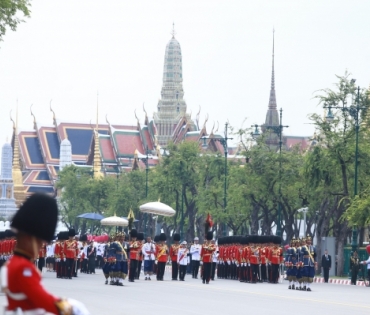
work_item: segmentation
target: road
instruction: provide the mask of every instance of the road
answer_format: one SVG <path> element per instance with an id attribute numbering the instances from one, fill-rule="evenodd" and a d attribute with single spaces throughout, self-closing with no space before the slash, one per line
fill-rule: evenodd
<path id="1" fill-rule="evenodd" d="M 133 283 L 126 282 L 124 287 L 104 285 L 104 277 L 99 269 L 95 275 L 79 274 L 78 278 L 71 280 L 55 278 L 55 273 L 43 272 L 43 285 L 54 294 L 58 296 L 74 298 L 84 303 L 93 315 L 113 315 L 133 314 L 137 315 L 160 314 L 173 314 L 177 315 L 188 314 L 200 315 L 217 314 L 264 314 L 285 315 L 289 314 L 316 315 L 321 313 L 328 314 L 362 314 L 370 312 L 370 288 L 329 284 L 312 284 L 312 292 L 294 291 L 288 290 L 286 281 L 282 284 L 250 284 L 229 280 L 216 280 L 207 285 L 196 279 L 192 279 L 188 274 L 184 282 L 171 281 L 168 272 L 163 282 L 138 280 Z M 5 305 L 5 296 L 0 295 L 0 303 Z"/>

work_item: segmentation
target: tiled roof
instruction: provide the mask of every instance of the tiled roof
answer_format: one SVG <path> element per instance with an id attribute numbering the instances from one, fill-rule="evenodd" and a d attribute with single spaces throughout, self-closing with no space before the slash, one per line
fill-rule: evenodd
<path id="1" fill-rule="evenodd" d="M 103 162 L 113 163 L 117 161 L 116 160 L 112 145 L 110 137 L 99 137 L 99 144 L 101 155 Z"/>
<path id="2" fill-rule="evenodd" d="M 45 167 L 44 161 L 40 149 L 39 141 L 35 131 L 25 132 L 22 131 L 19 135 L 19 142 L 21 155 L 23 159 L 24 164 L 27 169 L 44 169 Z"/>
<path id="3" fill-rule="evenodd" d="M 300 148 L 303 150 L 307 148 L 308 144 L 308 137 L 288 136 L 284 136 L 286 142 L 286 146 L 288 149 L 296 145 L 300 145 Z"/>
<path id="4" fill-rule="evenodd" d="M 60 146 L 58 136 L 55 128 L 51 127 L 41 127 L 39 130 L 38 134 L 39 136 L 39 140 L 46 163 L 55 163 L 55 164 L 59 163 L 60 150 Z"/>
<path id="5" fill-rule="evenodd" d="M 48 172 L 45 170 L 33 170 L 29 172 L 28 172 L 24 178 L 24 184 L 27 185 L 51 185 L 51 183 Z"/>
<path id="6" fill-rule="evenodd" d="M 30 194 L 31 193 L 41 192 L 51 194 L 55 193 L 54 192 L 54 188 L 51 186 L 27 186 L 26 189 L 26 193 Z"/>
<path id="7" fill-rule="evenodd" d="M 154 147 L 153 144 L 151 137 L 149 133 L 148 127 L 146 126 L 144 126 L 141 131 L 142 136 L 144 144 L 143 142 L 144 149 L 147 145 L 148 149 L 149 150 L 153 150 Z"/>
<path id="8" fill-rule="evenodd" d="M 143 150 L 143 145 L 141 140 L 139 131 L 130 131 L 126 130 L 128 131 L 118 131 L 114 132 L 113 137 L 115 147 L 119 157 L 134 157 L 134 153 L 136 149 Z"/>

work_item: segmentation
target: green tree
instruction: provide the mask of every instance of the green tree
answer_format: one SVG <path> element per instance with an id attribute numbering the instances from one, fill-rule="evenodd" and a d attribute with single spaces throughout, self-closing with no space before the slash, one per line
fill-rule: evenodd
<path id="1" fill-rule="evenodd" d="M 17 27 L 20 23 L 24 21 L 20 15 L 23 15 L 23 17 L 29 17 L 31 12 L 30 11 L 30 1 L 26 0 L 0 0 L 0 41 L 2 41 L 8 27 L 9 28 L 14 31 L 15 31 Z"/>

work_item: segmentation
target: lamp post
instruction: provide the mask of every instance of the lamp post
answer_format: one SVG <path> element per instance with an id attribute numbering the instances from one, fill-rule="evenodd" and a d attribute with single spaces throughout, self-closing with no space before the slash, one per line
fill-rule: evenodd
<path id="1" fill-rule="evenodd" d="M 306 207 L 298 209 L 298 212 L 303 212 L 304 214 L 304 237 L 306 237 L 306 228 L 307 230 L 306 221 L 306 214 L 308 211 L 309 210 L 308 207 Z"/>
<path id="2" fill-rule="evenodd" d="M 276 235 L 281 236 L 282 236 L 281 221 L 281 201 L 282 197 L 281 190 L 281 185 L 282 163 L 282 138 L 283 130 L 284 128 L 288 128 L 290 126 L 282 125 L 282 107 L 279 112 L 280 112 L 280 124 L 275 126 L 276 125 L 252 125 L 255 129 L 253 133 L 252 134 L 253 137 L 257 138 L 260 134 L 258 127 L 259 128 L 260 127 L 265 128 L 272 131 L 274 133 L 278 135 L 279 139 L 279 178 L 279 183 L 278 194 L 279 198 L 278 203 L 278 215 L 277 224 Z"/>
<path id="3" fill-rule="evenodd" d="M 355 169 L 354 180 L 354 196 L 358 195 L 358 155 L 359 129 L 360 125 L 359 118 L 360 111 L 366 109 L 366 107 L 360 107 L 360 88 L 358 85 L 357 91 L 357 95 L 355 105 L 347 106 L 342 106 L 324 105 L 324 108 L 328 108 L 328 113 L 326 119 L 330 124 L 334 119 L 334 115 L 331 109 L 339 109 L 343 112 L 347 113 L 354 119 L 355 125 L 355 161 L 354 165 Z M 352 231 L 352 251 L 355 251 L 357 248 L 357 239 L 358 235 L 357 226 L 353 224 Z M 355 79 L 351 79 L 351 83 L 355 83 Z"/>
<path id="4" fill-rule="evenodd" d="M 148 146 L 145 147 L 146 153 L 146 157 L 141 159 L 145 164 L 146 168 L 145 167 L 146 177 L 145 196 L 147 199 L 148 195 L 148 181 L 149 163 L 149 153 Z M 147 223 L 147 215 L 148 214 L 144 213 L 144 233 L 146 237 Z"/>
<path id="5" fill-rule="evenodd" d="M 212 139 L 221 143 L 223 147 L 224 151 L 224 159 L 225 157 L 224 163 L 224 167 L 225 171 L 224 176 L 224 188 L 223 209 L 226 214 L 227 204 L 227 184 L 228 170 L 227 163 L 228 149 L 228 145 L 227 141 L 229 140 L 233 140 L 233 138 L 228 137 L 228 124 L 227 122 L 225 123 L 224 138 L 212 138 L 202 137 L 203 141 L 203 147 L 206 147 L 206 140 L 208 139 Z M 227 232 L 226 228 L 226 224 L 225 222 L 223 231 L 223 235 L 226 236 Z"/>

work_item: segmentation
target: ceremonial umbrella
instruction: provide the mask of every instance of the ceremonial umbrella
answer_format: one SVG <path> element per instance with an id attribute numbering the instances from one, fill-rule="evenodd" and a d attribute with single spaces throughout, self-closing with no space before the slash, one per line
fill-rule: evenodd
<path id="1" fill-rule="evenodd" d="M 121 226 L 123 227 L 128 226 L 128 220 L 124 219 L 125 218 L 117 217 L 115 214 L 114 216 L 108 217 L 101 220 L 101 225 L 108 226 Z"/>
<path id="2" fill-rule="evenodd" d="M 100 214 L 94 213 L 86 213 L 82 214 L 78 216 L 77 217 L 77 218 L 81 218 L 95 220 L 100 220 L 104 219 L 104 216 Z"/>
<path id="3" fill-rule="evenodd" d="M 153 214 L 166 216 L 170 217 L 174 215 L 175 215 L 176 211 L 174 209 L 167 205 L 158 201 L 159 202 L 151 202 L 144 204 L 139 207 L 140 211 L 144 213 L 149 213 Z"/>

